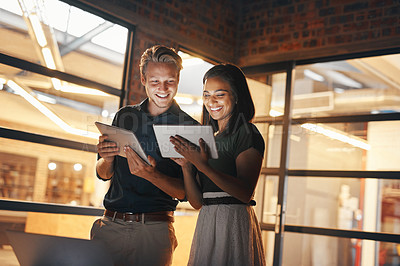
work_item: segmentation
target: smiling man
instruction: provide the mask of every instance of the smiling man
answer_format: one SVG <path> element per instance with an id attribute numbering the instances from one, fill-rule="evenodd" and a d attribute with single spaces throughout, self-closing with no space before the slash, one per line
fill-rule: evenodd
<path id="1" fill-rule="evenodd" d="M 98 150 L 98 159 L 96 167 L 97 175 L 100 179 L 111 182 L 109 189 L 104 199 L 105 212 L 103 217 L 94 223 L 91 232 L 91 239 L 103 241 L 113 258 L 115 265 L 171 265 L 173 253 L 177 245 L 174 229 L 172 224 L 174 219 L 173 214 L 179 199 L 184 199 L 185 195 L 181 168 L 171 160 L 161 157 L 153 129 L 153 124 L 198 124 L 195 120 L 180 109 L 174 99 L 178 87 L 180 71 L 182 67 L 182 59 L 173 49 L 163 46 L 157 45 L 146 50 L 142 55 L 140 65 L 141 81 L 145 88 L 148 98 L 138 105 L 124 107 L 119 110 L 113 120 L 113 125 L 133 131 L 137 137 L 146 153 L 151 164 L 147 164 L 129 147 L 124 148 L 127 158 L 117 156 L 119 151 L 115 143 L 107 141 L 107 136 L 103 135 L 99 137 Z"/>

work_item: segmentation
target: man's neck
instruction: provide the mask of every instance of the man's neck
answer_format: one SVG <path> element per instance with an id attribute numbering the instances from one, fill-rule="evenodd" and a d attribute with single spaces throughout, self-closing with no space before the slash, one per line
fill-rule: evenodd
<path id="1" fill-rule="evenodd" d="M 154 117 L 160 115 L 168 110 L 171 106 L 165 107 L 160 107 L 156 105 L 152 102 L 149 100 L 147 104 L 147 111 L 150 115 Z"/>

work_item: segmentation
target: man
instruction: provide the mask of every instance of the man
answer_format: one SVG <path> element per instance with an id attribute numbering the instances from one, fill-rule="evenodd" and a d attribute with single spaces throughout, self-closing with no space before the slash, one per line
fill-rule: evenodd
<path id="1" fill-rule="evenodd" d="M 173 99 L 177 92 L 180 71 L 182 67 L 182 59 L 173 49 L 158 45 L 148 49 L 143 53 L 140 64 L 141 82 L 145 87 L 148 98 L 138 105 L 124 107 L 119 110 L 113 120 L 113 125 L 133 131 L 137 137 L 148 157 L 150 165 L 145 162 L 129 147 L 124 148 L 127 158 L 117 156 L 119 151 L 115 143 L 106 141 L 108 136 L 104 135 L 99 137 L 98 150 L 99 157 L 96 167 L 98 177 L 103 180 L 111 180 L 110 187 L 104 199 L 105 212 L 103 217 L 94 223 L 91 231 L 92 239 L 103 241 L 110 252 L 116 265 L 170 265 L 172 261 L 172 255 L 177 245 L 173 225 L 173 212 L 176 208 L 178 201 L 185 198 L 182 174 L 180 167 L 170 159 L 166 159 L 161 157 L 153 129 L 153 124 L 198 124 L 195 120 L 181 110 Z"/>

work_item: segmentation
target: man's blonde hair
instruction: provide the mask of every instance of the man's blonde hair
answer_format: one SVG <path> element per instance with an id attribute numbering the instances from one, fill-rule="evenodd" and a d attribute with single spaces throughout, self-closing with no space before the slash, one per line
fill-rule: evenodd
<path id="1" fill-rule="evenodd" d="M 140 66 L 140 73 L 143 77 L 147 77 L 144 75 L 146 74 L 147 66 L 149 62 L 170 63 L 175 65 L 179 76 L 180 71 L 183 67 L 182 66 L 182 60 L 181 58 L 173 48 L 171 48 L 161 45 L 156 45 L 154 46 L 149 48 L 142 54 L 140 63 L 139 68 Z"/>

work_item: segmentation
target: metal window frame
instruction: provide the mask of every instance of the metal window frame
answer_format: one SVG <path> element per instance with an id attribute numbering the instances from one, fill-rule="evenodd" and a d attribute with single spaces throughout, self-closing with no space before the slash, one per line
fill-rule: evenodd
<path id="1" fill-rule="evenodd" d="M 246 75 L 265 74 L 282 73 L 286 73 L 285 104 L 285 110 L 282 117 L 259 117 L 254 120 L 255 123 L 265 123 L 269 125 L 282 125 L 281 153 L 279 168 L 270 168 L 266 167 L 262 169 L 261 174 L 278 176 L 279 181 L 278 186 L 278 196 L 277 203 L 276 220 L 275 224 L 263 223 L 261 219 L 261 229 L 265 231 L 271 231 L 275 233 L 275 239 L 273 265 L 278 266 L 282 265 L 282 260 L 284 236 L 285 232 L 349 238 L 363 239 L 387 242 L 400 243 L 400 234 L 395 234 L 350 230 L 346 230 L 305 226 L 301 226 L 285 224 L 287 191 L 288 178 L 302 177 L 307 176 L 311 177 L 330 178 L 334 177 L 339 178 L 366 178 L 389 179 L 400 180 L 400 171 L 343 171 L 288 169 L 289 140 L 289 134 L 291 126 L 297 124 L 302 124 L 307 122 L 316 123 L 333 123 L 356 122 L 383 121 L 391 121 L 400 120 L 400 113 L 377 114 L 365 115 L 352 115 L 323 117 L 301 118 L 291 118 L 291 113 L 293 72 L 296 66 L 318 63 L 386 55 L 400 53 L 400 47 L 396 48 L 386 49 L 365 52 L 344 54 L 335 56 L 331 56 L 300 60 L 272 63 L 255 66 L 243 67 L 242 69 Z M 263 190 L 262 198 L 265 198 L 265 190 Z"/>
<path id="2" fill-rule="evenodd" d="M 46 76 L 97 89 L 111 95 L 120 97 L 119 107 L 126 104 L 128 89 L 130 82 L 133 58 L 133 45 L 135 30 L 135 26 L 127 22 L 91 6 L 76 0 L 59 0 L 101 17 L 113 23 L 126 27 L 128 30 L 128 35 L 124 63 L 121 89 L 116 88 L 71 74 L 47 68 L 47 67 L 2 53 L 0 53 L 0 63 L 9 66 L 21 69 Z M 58 204 L 18 201 L 17 200 L 0 200 L 0 210 L 52 213 L 101 216 L 104 209 L 97 208 L 74 206 L 70 206 L 62 204 Z M 97 152 L 96 146 L 91 144 L 42 135 L 0 127 L 0 137 L 4 138 L 24 141 L 34 143 L 84 151 L 93 153 Z"/>

